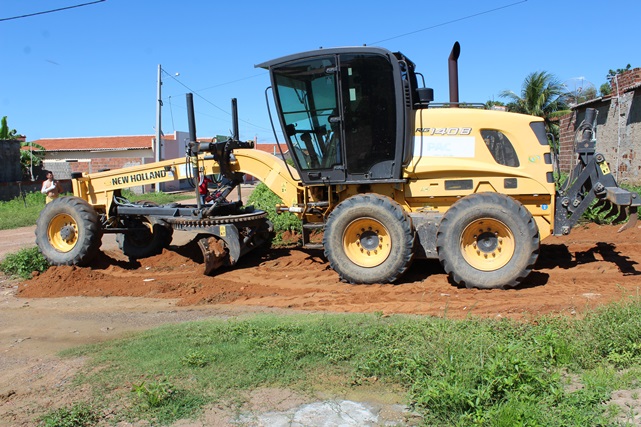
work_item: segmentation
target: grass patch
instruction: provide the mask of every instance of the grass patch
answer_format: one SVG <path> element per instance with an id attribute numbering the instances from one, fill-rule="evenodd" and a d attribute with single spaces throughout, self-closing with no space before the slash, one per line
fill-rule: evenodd
<path id="1" fill-rule="evenodd" d="M 100 420 L 101 416 L 100 412 L 92 406 L 86 403 L 77 403 L 70 407 L 63 407 L 49 413 L 41 417 L 37 425 L 40 427 L 88 427 L 93 426 Z"/>
<path id="2" fill-rule="evenodd" d="M 40 212 L 45 205 L 45 196 L 39 192 L 32 192 L 22 196 L 17 197 L 9 201 L 0 201 L 0 230 L 5 230 L 28 226 L 35 225 L 37 219 Z"/>
<path id="3" fill-rule="evenodd" d="M 631 299 L 590 312 L 582 319 L 543 317 L 531 323 L 488 319 L 451 320 L 435 318 L 402 316 L 312 314 L 285 316 L 262 315 L 242 320 L 216 320 L 167 326 L 113 342 L 68 351 L 67 355 L 87 355 L 92 361 L 78 383 L 92 383 L 97 398 L 128 407 L 125 420 L 148 419 L 160 424 L 168 424 L 179 418 L 197 416 L 204 405 L 216 402 L 223 404 L 237 400 L 242 392 L 269 386 L 321 391 L 370 386 L 373 377 L 381 388 L 401 390 L 408 404 L 421 414 L 426 425 L 483 426 L 612 425 L 619 409 L 604 405 L 613 390 L 639 388 L 641 367 L 641 300 Z"/>
<path id="4" fill-rule="evenodd" d="M 0 264 L 0 271 L 1 271 L 10 276 L 17 276 L 21 278 L 26 279 L 31 277 L 32 272 L 36 271 L 41 272 L 45 271 L 50 265 L 40 252 L 37 247 L 23 248 L 17 252 L 8 254 Z"/>
<path id="5" fill-rule="evenodd" d="M 122 196 L 133 202 L 144 201 L 148 201 L 153 202 L 159 205 L 195 198 L 195 194 L 193 191 L 189 192 L 174 193 L 154 192 L 147 193 L 143 194 L 136 194 L 129 190 L 122 190 Z"/>

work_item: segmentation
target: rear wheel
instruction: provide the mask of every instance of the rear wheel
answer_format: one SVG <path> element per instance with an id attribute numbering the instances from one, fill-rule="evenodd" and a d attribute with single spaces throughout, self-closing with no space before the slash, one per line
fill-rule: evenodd
<path id="1" fill-rule="evenodd" d="M 464 285 L 469 288 L 481 288 L 485 289 L 511 287 L 518 285 L 528 276 L 538 256 L 540 242 L 538 229 L 532 216 L 524 206 L 510 197 L 495 193 L 479 193 L 465 197 L 455 203 L 444 215 L 437 234 L 437 245 L 439 258 L 445 270 L 456 283 Z"/>
<path id="2" fill-rule="evenodd" d="M 144 258 L 160 254 L 163 249 L 168 247 L 172 240 L 173 234 L 173 229 L 169 227 L 155 222 L 146 217 L 124 220 L 126 226 L 133 230 L 128 233 L 120 233 L 116 235 L 116 240 L 120 248 L 125 255 L 132 259 L 137 259 Z"/>
<path id="3" fill-rule="evenodd" d="M 36 243 L 44 257 L 53 265 L 76 265 L 83 266 L 88 264 L 97 254 L 101 245 L 102 232 L 98 216 L 93 207 L 83 199 L 75 197 L 60 197 L 47 204 L 41 212 L 37 221 L 36 234 Z"/>
<path id="4" fill-rule="evenodd" d="M 414 235 L 410 220 L 400 205 L 388 197 L 371 194 L 364 194 L 351 197 L 338 205 L 329 216 L 323 239 L 325 254 L 334 270 L 338 272 L 342 280 L 352 283 L 388 283 L 394 281 L 407 270 L 412 261 L 414 240 Z"/>

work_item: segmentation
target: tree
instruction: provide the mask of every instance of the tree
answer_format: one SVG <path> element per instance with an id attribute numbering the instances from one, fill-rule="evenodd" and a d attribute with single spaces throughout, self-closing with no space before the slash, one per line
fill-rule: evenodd
<path id="1" fill-rule="evenodd" d="M 625 68 L 620 68 L 615 70 L 611 69 L 609 71 L 606 77 L 606 79 L 610 80 L 610 79 L 616 75 L 621 74 L 631 69 L 631 64 L 627 64 Z"/>
<path id="2" fill-rule="evenodd" d="M 486 101 L 485 106 L 486 109 L 491 109 L 496 106 L 500 107 L 504 107 L 505 105 L 505 103 L 501 101 L 496 101 L 492 99 L 493 100 L 490 100 Z"/>
<path id="3" fill-rule="evenodd" d="M 3 116 L 1 120 L 0 121 L 0 140 L 10 140 L 15 139 L 18 135 L 17 136 L 17 131 L 14 129 L 10 130 L 8 127 L 7 122 L 7 116 Z"/>
<path id="4" fill-rule="evenodd" d="M 24 175 L 28 175 L 32 181 L 36 178 L 32 175 L 33 167 L 39 166 L 43 163 L 45 148 L 38 144 L 31 142 L 21 142 L 20 158 L 21 168 Z M 27 149 L 21 149 L 23 148 L 29 148 Z"/>
<path id="5" fill-rule="evenodd" d="M 606 96 L 612 94 L 612 79 L 616 76 L 625 72 L 631 69 L 631 65 L 627 64 L 625 68 L 620 68 L 615 70 L 611 69 L 607 72 L 609 73 L 605 76 L 608 82 L 602 84 L 599 89 L 601 96 Z"/>
<path id="6" fill-rule="evenodd" d="M 557 79 L 554 75 L 544 71 L 537 71 L 528 75 L 523 82 L 520 95 L 510 90 L 505 90 L 500 93 L 499 96 L 510 100 L 507 105 L 508 111 L 542 117 L 544 120 L 547 130 L 554 135 L 556 141 L 558 141 L 559 130 L 555 119 L 570 112 L 567 101 L 565 88 Z"/>
<path id="7" fill-rule="evenodd" d="M 32 181 L 34 178 L 32 171 L 34 166 L 40 166 L 43 160 L 45 148 L 41 145 L 27 142 L 21 142 L 20 157 L 21 168 L 24 175 L 29 175 Z M 9 129 L 7 120 L 7 116 L 3 116 L 0 122 L 0 140 L 15 140 L 23 136 L 17 133 L 16 129 Z M 28 150 L 21 149 L 28 146 Z M 36 152 L 32 152 L 35 148 Z"/>
<path id="8" fill-rule="evenodd" d="M 599 91 L 601 95 L 602 96 L 606 96 L 611 94 L 612 92 L 612 88 L 610 84 L 611 83 L 604 83 L 600 86 Z"/>

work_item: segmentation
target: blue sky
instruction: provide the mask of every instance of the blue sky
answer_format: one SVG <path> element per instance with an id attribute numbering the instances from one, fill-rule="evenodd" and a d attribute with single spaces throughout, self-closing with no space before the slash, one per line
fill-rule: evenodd
<path id="1" fill-rule="evenodd" d="M 435 92 L 436 101 L 447 101 L 447 59 L 455 40 L 461 43 L 459 69 L 461 102 L 484 102 L 497 97 L 503 89 L 518 91 L 526 74 L 539 70 L 549 71 L 571 87 L 603 84 L 609 69 L 641 66 L 638 31 L 641 3 L 637 0 L 526 0 L 370 1 L 326 0 L 322 2 L 245 0 L 225 1 L 108 0 L 96 4 L 26 18 L 0 21 L 0 51 L 3 57 L 0 73 L 0 116 L 8 116 L 9 126 L 33 140 L 40 138 L 155 134 L 157 65 L 163 65 L 163 110 L 162 131 L 187 130 L 185 99 L 186 86 L 195 92 L 196 123 L 199 137 L 228 134 L 231 127 L 230 98 L 238 98 L 241 140 L 257 137 L 259 142 L 274 142 L 265 102 L 265 88 L 270 85 L 267 72 L 253 65 L 288 54 L 317 48 L 368 44 L 402 52 L 412 60 Z M 0 19 L 82 4 L 92 0 L 0 0 Z"/>

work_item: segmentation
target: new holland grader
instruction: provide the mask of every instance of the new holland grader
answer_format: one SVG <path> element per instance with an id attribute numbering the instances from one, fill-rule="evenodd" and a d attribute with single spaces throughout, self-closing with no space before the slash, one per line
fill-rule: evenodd
<path id="1" fill-rule="evenodd" d="M 450 56 L 450 103 L 436 105 L 414 63 L 401 53 L 375 47 L 347 47 L 314 50 L 268 61 L 255 66 L 269 70 L 275 110 L 293 166 L 277 157 L 252 148 L 254 144 L 239 140 L 236 105 L 233 101 L 233 136 L 226 142 L 197 142 L 192 97 L 187 95 L 190 140 L 187 157 L 116 170 L 73 174 L 73 197 L 58 198 L 44 208 L 37 222 L 36 242 L 45 258 L 53 265 L 88 265 L 99 251 L 103 233 L 116 233 L 121 250 L 132 259 L 156 255 L 171 243 L 173 231 L 192 233 L 203 253 L 205 274 L 213 274 L 219 267 L 232 266 L 248 251 L 270 242 L 273 230 L 264 212 L 227 199 L 246 173 L 258 178 L 283 200 L 277 210 L 295 213 L 302 222 L 304 247 L 322 249 L 329 263 L 343 281 L 357 284 L 392 283 L 402 276 L 415 258 L 437 258 L 454 283 L 473 288 L 512 288 L 526 280 L 538 257 L 540 242 L 548 236 L 568 234 L 585 210 L 597 202 L 599 211 L 629 221 L 624 228 L 633 226 L 637 218 L 638 195 L 618 187 L 603 155 L 596 151 L 594 111 L 587 113 L 575 137 L 576 164 L 564 188 L 557 189 L 553 154 L 542 118 L 479 108 L 458 102 L 457 61 L 461 48 L 456 42 Z M 212 204 L 170 204 L 132 203 L 122 197 L 121 189 L 179 179 L 196 180 L 201 175 L 220 174 L 228 185 Z M 310 243 L 310 235 L 323 231 L 322 244 Z"/>

